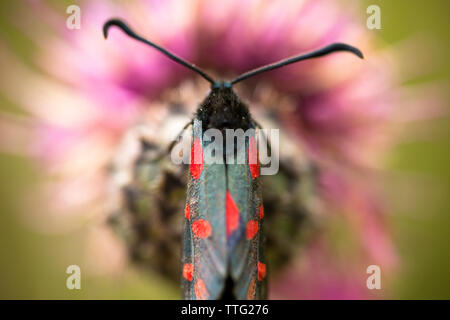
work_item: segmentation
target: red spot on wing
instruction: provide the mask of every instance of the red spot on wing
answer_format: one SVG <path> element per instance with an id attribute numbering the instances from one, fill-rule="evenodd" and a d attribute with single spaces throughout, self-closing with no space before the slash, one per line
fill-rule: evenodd
<path id="1" fill-rule="evenodd" d="M 193 143 L 192 145 L 191 152 L 191 158 L 190 171 L 194 179 L 198 179 L 200 177 L 203 167 L 203 153 L 200 139 L 196 138 Z"/>
<path id="2" fill-rule="evenodd" d="M 246 237 L 249 241 L 250 240 L 253 238 L 254 238 L 258 231 L 258 221 L 256 220 L 251 220 L 247 222 L 246 229 Z"/>
<path id="3" fill-rule="evenodd" d="M 258 271 L 258 280 L 261 281 L 265 278 L 266 274 L 266 264 L 262 263 L 258 261 L 257 267 Z"/>
<path id="4" fill-rule="evenodd" d="M 235 202 L 230 194 L 227 190 L 226 195 L 226 232 L 228 237 L 232 232 L 238 228 L 239 224 L 239 212 Z"/>
<path id="5" fill-rule="evenodd" d="M 187 205 L 186 203 L 184 212 L 185 214 L 185 218 L 189 220 L 190 220 L 190 208 L 188 204 Z"/>
<path id="6" fill-rule="evenodd" d="M 193 277 L 193 264 L 187 263 L 183 265 L 183 277 L 189 281 L 192 281 Z"/>
<path id="7" fill-rule="evenodd" d="M 263 219 L 264 215 L 264 210 L 262 205 L 260 205 L 260 219 Z"/>
<path id="8" fill-rule="evenodd" d="M 259 175 L 259 161 L 257 149 L 256 144 L 254 137 L 250 137 L 249 143 L 248 158 L 249 167 L 252 178 L 253 179 L 257 178 Z"/>
<path id="9" fill-rule="evenodd" d="M 209 293 L 205 285 L 204 281 L 200 278 L 198 278 L 194 286 L 194 292 L 196 296 L 196 299 L 200 300 L 204 300 L 208 298 L 209 297 Z"/>
<path id="10" fill-rule="evenodd" d="M 192 231 L 197 237 L 202 238 L 206 238 L 211 235 L 212 229 L 210 224 L 209 221 L 201 219 L 198 219 L 192 223 Z"/>

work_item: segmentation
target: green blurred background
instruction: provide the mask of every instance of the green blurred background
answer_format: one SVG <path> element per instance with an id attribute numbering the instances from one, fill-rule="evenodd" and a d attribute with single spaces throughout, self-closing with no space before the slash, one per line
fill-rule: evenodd
<path id="1" fill-rule="evenodd" d="M 385 178 L 385 184 L 394 236 L 401 261 L 398 272 L 389 287 L 382 287 L 388 298 L 438 299 L 450 297 L 450 193 L 450 117 L 441 118 L 411 125 L 408 130 L 428 133 L 424 136 L 418 135 L 413 141 L 405 142 L 395 148 L 389 159 L 389 171 Z M 24 225 L 18 213 L 20 202 L 27 190 L 31 190 L 41 179 L 39 171 L 30 161 L 16 156 L 0 154 L 0 298 L 60 299 L 83 298 L 127 298 L 132 299 L 179 298 L 179 290 L 155 276 L 150 278 L 128 270 L 120 280 L 113 283 L 107 278 L 82 276 L 82 290 L 67 290 L 65 286 L 67 275 L 64 270 L 71 264 L 80 264 L 83 254 L 82 245 L 85 241 L 85 230 L 78 230 L 69 234 L 48 236 L 36 233 Z M 374 31 L 388 44 L 395 44 L 419 33 L 430 39 L 439 58 L 434 69 L 417 79 L 415 83 L 439 80 L 447 83 L 450 77 L 450 43 L 448 39 L 450 2 L 445 0 L 415 1 L 396 0 L 374 1 L 362 1 L 361 14 L 363 22 L 366 15 L 363 9 L 371 4 L 380 5 L 382 14 L 382 30 Z M 11 13 L 18 4 L 12 1 L 1 1 L 0 6 L 0 19 L 1 35 L 23 59 L 27 59 L 31 47 L 26 37 L 10 24 Z M 0 95 L 0 110 L 18 111 L 18 107 L 13 105 Z M 419 201 L 414 201 L 414 205 L 408 200 L 420 193 Z M 422 59 L 417 52 L 409 52 L 412 58 Z"/>

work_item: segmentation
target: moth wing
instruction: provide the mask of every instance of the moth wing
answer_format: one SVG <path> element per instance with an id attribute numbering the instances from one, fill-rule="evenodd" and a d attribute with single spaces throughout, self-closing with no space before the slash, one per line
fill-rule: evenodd
<path id="1" fill-rule="evenodd" d="M 185 218 L 185 234 L 182 258 L 183 271 L 182 281 L 183 295 L 185 299 L 218 299 L 222 293 L 227 272 L 227 254 L 225 228 L 225 203 L 226 181 L 226 169 L 224 164 L 208 163 L 203 160 L 203 150 L 209 143 L 202 140 L 201 124 L 194 122 L 193 131 L 193 139 L 191 155 L 191 165 L 187 196 L 186 208 L 189 208 L 189 218 Z M 201 158 L 201 163 L 192 163 L 192 157 Z M 186 273 L 186 269 L 191 272 L 192 277 Z"/>
<path id="2" fill-rule="evenodd" d="M 266 296 L 265 264 L 261 209 L 262 211 L 262 200 L 260 183 L 259 178 L 259 163 L 256 154 L 256 141 L 255 136 L 253 133 L 245 143 L 245 163 L 241 164 L 238 163 L 227 166 L 227 178 L 228 190 L 230 197 L 227 201 L 226 211 L 228 217 L 232 212 L 233 205 L 237 208 L 239 216 L 239 222 L 237 226 L 228 236 L 227 244 L 230 262 L 230 273 L 234 283 L 234 296 L 238 299 L 264 299 Z M 252 161 L 253 165 L 248 160 L 253 157 L 248 155 L 256 156 Z"/>

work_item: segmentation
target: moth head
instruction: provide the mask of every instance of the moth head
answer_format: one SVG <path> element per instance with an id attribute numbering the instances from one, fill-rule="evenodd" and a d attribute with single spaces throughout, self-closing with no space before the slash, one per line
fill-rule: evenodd
<path id="1" fill-rule="evenodd" d="M 231 89 L 232 87 L 232 83 L 228 81 L 216 81 L 211 85 L 211 89 Z"/>

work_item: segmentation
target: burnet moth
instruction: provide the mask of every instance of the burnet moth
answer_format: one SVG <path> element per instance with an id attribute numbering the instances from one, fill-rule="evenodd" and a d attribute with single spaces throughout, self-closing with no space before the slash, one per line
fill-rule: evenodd
<path id="1" fill-rule="evenodd" d="M 159 46 L 138 35 L 121 20 L 111 19 L 103 25 L 103 34 L 106 39 L 110 26 L 116 26 L 133 39 L 146 43 L 176 62 L 192 70 L 211 83 L 211 90 L 197 110 L 192 121 L 183 128 L 182 132 L 191 125 L 192 129 L 191 159 L 186 200 L 184 211 L 185 223 L 182 249 L 181 274 L 181 286 L 183 299 L 265 299 L 267 295 L 267 263 L 264 252 L 264 238 L 263 231 L 264 211 L 262 201 L 260 181 L 260 170 L 255 130 L 260 127 L 252 117 L 246 104 L 242 102 L 233 89 L 234 85 L 253 76 L 300 61 L 320 57 L 337 51 L 347 51 L 363 59 L 362 53 L 356 48 L 342 43 L 335 43 L 312 52 L 288 58 L 247 72 L 230 81 L 217 81 L 201 69 Z M 212 128 L 223 132 L 229 129 L 251 131 L 242 144 L 231 149 L 234 154 L 239 147 L 244 151 L 244 163 L 230 162 L 226 156 L 221 163 L 205 161 L 204 151 L 212 141 L 205 138 L 205 132 Z M 169 151 L 174 146 L 175 142 L 169 146 Z M 227 150 L 226 142 L 223 149 Z"/>

